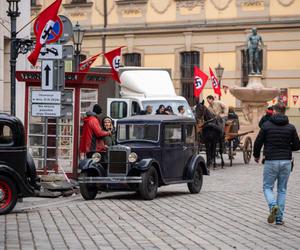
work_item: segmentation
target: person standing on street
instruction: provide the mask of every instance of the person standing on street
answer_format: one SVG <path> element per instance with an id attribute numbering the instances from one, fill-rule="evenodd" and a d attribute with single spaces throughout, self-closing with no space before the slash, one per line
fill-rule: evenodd
<path id="1" fill-rule="evenodd" d="M 273 114 L 271 118 L 263 124 L 255 141 L 254 146 L 254 154 L 255 160 L 258 164 L 260 157 L 260 152 L 263 145 L 264 147 L 264 154 L 265 158 L 263 176 L 263 189 L 264 195 L 269 207 L 270 211 L 267 222 L 272 223 L 276 222 L 276 225 L 283 225 L 283 218 L 284 214 L 287 185 L 292 165 L 291 161 L 292 159 L 292 151 L 296 151 L 300 149 L 300 142 L 295 126 L 290 124 L 288 118 L 285 114 L 285 106 L 281 102 L 273 106 Z M 276 181 L 277 181 L 277 198 L 276 200 L 273 194 L 273 188 Z"/>
<path id="2" fill-rule="evenodd" d="M 97 108 L 100 105 L 95 104 L 93 110 L 93 112 L 87 112 L 87 117 L 84 118 L 83 123 L 84 121 L 82 132 L 82 136 L 80 142 L 80 158 L 83 159 L 84 155 L 88 158 L 92 157 L 93 153 L 98 152 L 106 152 L 106 148 L 103 140 L 102 137 L 111 135 L 111 131 L 103 131 L 100 125 L 99 118 L 97 117 L 101 114 L 101 110 Z"/>

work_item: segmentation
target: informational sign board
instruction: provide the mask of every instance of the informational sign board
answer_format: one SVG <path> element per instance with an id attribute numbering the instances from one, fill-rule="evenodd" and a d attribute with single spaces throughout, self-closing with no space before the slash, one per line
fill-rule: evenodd
<path id="1" fill-rule="evenodd" d="M 49 104 L 60 104 L 61 102 L 61 92 L 59 91 L 39 91 L 33 90 L 31 96 L 31 101 L 32 103 Z"/>
<path id="2" fill-rule="evenodd" d="M 43 60 L 42 63 L 42 90 L 53 90 L 53 84 L 54 72 L 53 61 L 51 60 Z"/>
<path id="3" fill-rule="evenodd" d="M 59 104 L 32 104 L 32 116 L 43 117 L 60 117 L 61 115 L 61 105 Z"/>
<path id="4" fill-rule="evenodd" d="M 59 44 L 48 44 L 42 48 L 40 52 L 39 59 L 62 59 L 63 57 L 63 46 Z"/>

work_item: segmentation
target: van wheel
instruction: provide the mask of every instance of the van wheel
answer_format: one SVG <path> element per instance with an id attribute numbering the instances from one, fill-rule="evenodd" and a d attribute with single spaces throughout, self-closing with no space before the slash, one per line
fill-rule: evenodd
<path id="1" fill-rule="evenodd" d="M 17 201 L 17 189 L 15 185 L 11 179 L 5 176 L 0 176 L 0 215 L 9 213 L 15 206 Z"/>
<path id="2" fill-rule="evenodd" d="M 203 181 L 203 175 L 202 170 L 200 165 L 197 165 L 197 166 L 194 171 L 192 182 L 188 183 L 188 188 L 190 192 L 190 193 L 194 194 L 199 193 L 202 187 Z"/>
<path id="3" fill-rule="evenodd" d="M 157 194 L 158 186 L 158 175 L 156 170 L 152 165 L 147 171 L 141 174 L 142 179 L 142 183 L 139 184 L 139 192 L 142 198 L 146 200 L 151 200 L 155 198 Z"/>
<path id="4" fill-rule="evenodd" d="M 93 200 L 96 196 L 98 192 L 97 188 L 95 184 L 79 183 L 80 191 L 80 192 L 82 196 L 85 200 Z M 79 177 L 89 177 L 88 173 L 84 172 L 85 173 L 81 173 Z"/>

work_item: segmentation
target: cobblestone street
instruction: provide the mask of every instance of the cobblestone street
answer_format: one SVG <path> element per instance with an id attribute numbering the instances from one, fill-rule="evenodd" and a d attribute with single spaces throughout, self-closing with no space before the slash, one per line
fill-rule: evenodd
<path id="1" fill-rule="evenodd" d="M 236 159 L 233 166 L 211 171 L 211 176 L 205 177 L 203 188 L 200 194 L 194 195 L 190 194 L 186 185 L 176 185 L 160 188 L 157 199 L 150 201 L 140 200 L 136 194 L 130 193 L 117 193 L 99 194 L 95 201 L 84 201 L 79 194 L 68 198 L 46 199 L 29 198 L 18 204 L 13 213 L 5 216 L 0 216 L 0 249 L 145 249 L 300 249 L 300 168 L 299 164 L 300 156 L 299 152 L 295 156 L 295 168 L 290 178 L 287 198 L 285 222 L 284 226 L 269 225 L 267 221 L 268 211 L 262 191 L 262 165 L 258 165 L 253 162 L 249 165 L 244 165 L 240 154 Z"/>

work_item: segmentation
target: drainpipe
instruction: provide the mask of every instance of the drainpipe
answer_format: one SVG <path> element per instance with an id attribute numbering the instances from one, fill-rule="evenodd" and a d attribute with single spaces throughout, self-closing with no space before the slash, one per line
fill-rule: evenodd
<path id="1" fill-rule="evenodd" d="M 103 1 L 104 7 L 104 24 L 103 29 L 104 27 L 104 32 L 106 32 L 107 24 L 107 0 L 105 0 Z M 102 37 L 102 52 L 105 53 L 106 51 L 106 37 L 105 33 Z M 102 56 L 102 64 L 105 65 L 105 58 L 106 57 Z"/>

